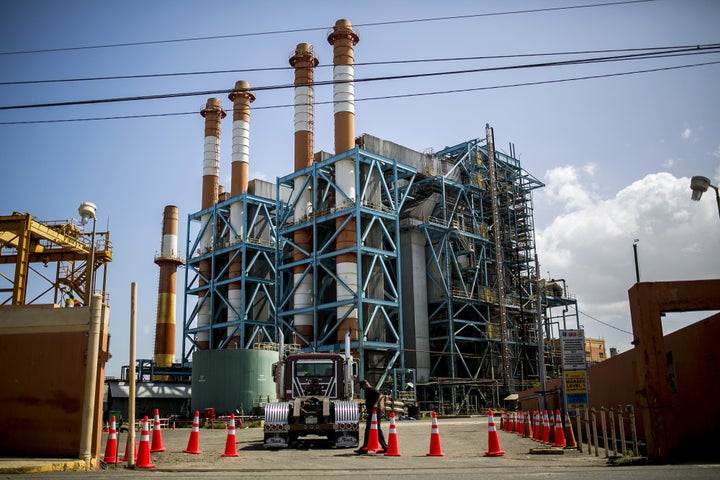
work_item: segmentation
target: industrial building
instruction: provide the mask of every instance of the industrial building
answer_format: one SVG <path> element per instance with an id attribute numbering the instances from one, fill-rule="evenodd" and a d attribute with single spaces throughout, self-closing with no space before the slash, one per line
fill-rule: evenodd
<path id="1" fill-rule="evenodd" d="M 276 349 L 279 329 L 294 348 L 307 351 L 342 351 L 343 338 L 349 329 L 352 349 L 360 362 L 360 374 L 384 389 L 418 402 L 422 407 L 447 413 L 470 412 L 501 403 L 504 397 L 559 373 L 559 354 L 550 341 L 559 328 L 579 328 L 576 301 L 559 282 L 540 279 L 535 243 L 532 194 L 544 184 L 523 169 L 518 159 L 497 149 L 491 126 L 480 127 L 479 136 L 432 153 L 422 152 L 367 134 L 355 135 L 353 70 L 354 48 L 360 38 L 347 20 L 338 20 L 328 37 L 334 55 L 335 153 L 313 150 L 314 105 L 313 78 L 317 61 L 311 45 L 300 43 L 289 60 L 295 71 L 294 171 L 272 183 L 248 179 L 251 102 L 256 98 L 247 82 L 238 82 L 228 98 L 233 102 L 231 192 L 218 185 L 221 124 L 226 114 L 219 98 L 210 98 L 202 111 L 205 127 L 201 210 L 188 216 L 182 361 L 187 365 L 201 352 L 208 368 L 193 368 L 193 393 L 200 387 L 220 390 L 218 363 L 207 360 L 208 351 L 220 358 L 230 350 L 247 350 L 268 359 L 257 362 L 258 374 L 268 375 L 272 358 L 266 351 Z M 255 373 L 244 372 L 233 398 L 245 393 L 243 408 L 255 407 L 249 396 L 261 399 L 274 392 L 258 386 Z M 238 408 L 217 396 L 218 405 L 192 405 L 230 410 Z"/>

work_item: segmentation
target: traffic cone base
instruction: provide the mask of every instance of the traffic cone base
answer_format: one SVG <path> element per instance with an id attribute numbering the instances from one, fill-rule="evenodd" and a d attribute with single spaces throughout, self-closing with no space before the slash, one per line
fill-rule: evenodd
<path id="1" fill-rule="evenodd" d="M 431 431 L 430 446 L 429 451 L 425 456 L 443 456 L 445 455 L 442 451 L 440 442 L 440 438 L 436 413 L 432 411 L 432 422 Z"/>
<path id="2" fill-rule="evenodd" d="M 236 440 L 235 423 L 234 414 L 231 414 L 230 424 L 226 426 L 227 433 L 225 452 L 220 456 L 225 457 L 238 457 L 236 445 Z"/>
<path id="3" fill-rule="evenodd" d="M 498 435 L 495 427 L 495 423 L 492 410 L 488 410 L 488 444 L 489 446 L 488 451 L 485 452 L 485 456 L 488 457 L 504 456 L 505 452 L 500 449 L 500 445 Z"/>
<path id="4" fill-rule="evenodd" d="M 401 456 L 399 451 L 395 419 L 394 412 L 390 412 L 390 420 L 389 433 L 386 451 L 385 456 Z"/>

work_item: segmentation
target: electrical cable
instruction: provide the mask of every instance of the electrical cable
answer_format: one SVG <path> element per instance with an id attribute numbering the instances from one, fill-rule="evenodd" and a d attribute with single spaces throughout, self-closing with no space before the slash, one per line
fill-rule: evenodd
<path id="1" fill-rule="evenodd" d="M 636 55 L 651 56 L 657 56 L 665 52 L 699 50 L 709 48 L 720 48 L 720 44 L 713 44 L 636 48 L 575 51 L 502 55 L 438 58 L 401 60 L 390 60 L 370 62 L 355 62 L 355 67 L 387 65 L 398 65 L 418 63 L 428 63 L 470 61 L 557 56 L 583 55 L 609 53 L 636 52 L 645 52 Z M 122 80 L 133 79 L 163 78 L 168 77 L 210 75 L 236 73 L 249 73 L 293 70 L 291 66 L 285 67 L 265 67 L 238 69 L 210 70 L 204 71 L 125 75 L 86 77 L 50 79 L 7 81 L 0 82 L 0 86 L 57 83 L 66 83 L 90 81 Z M 332 64 L 322 64 L 315 68 L 323 68 L 332 67 Z"/>
<path id="2" fill-rule="evenodd" d="M 584 312 L 578 310 L 578 312 L 587 317 L 603 325 L 614 329 L 632 336 L 634 334 L 631 332 L 627 331 L 615 326 L 608 323 L 600 320 Z"/>
<path id="3" fill-rule="evenodd" d="M 616 73 L 540 81 L 509 84 L 461 89 L 402 94 L 362 98 L 356 98 L 354 102 L 382 100 L 448 94 L 529 86 L 605 78 L 681 69 L 720 64 L 720 61 L 702 63 L 633 71 Z M 177 112 L 175 113 L 168 113 L 99 117 L 69 119 L 41 120 L 0 122 L 0 125 L 9 125 L 55 123 L 86 121 L 128 119 L 171 116 L 194 115 L 198 112 Z M 262 110 L 294 107 L 294 104 L 280 104 L 282 105 L 260 106 L 253 107 L 253 110 Z M 333 101 L 318 101 L 315 105 L 333 104 Z"/>
<path id="4" fill-rule="evenodd" d="M 134 46 L 140 46 L 211 40 L 284 34 L 327 30 L 333 28 L 332 27 L 314 27 L 234 34 L 196 37 L 163 40 L 131 42 L 97 45 L 29 50 L 0 52 L 0 56 L 13 55 L 18 55 L 59 52 Z M 354 27 L 369 27 L 440 21 L 522 14 L 535 13 L 542 13 L 556 11 L 614 6 L 653 2 L 658 0 L 625 0 L 620 1 L 580 5 L 576 5 L 497 12 L 439 17 L 432 17 L 416 19 L 379 22 L 358 23 Z"/>
<path id="5" fill-rule="evenodd" d="M 485 72 L 573 65 L 597 63 L 613 61 L 622 61 L 700 54 L 720 53 L 720 45 L 713 44 L 702 48 L 695 47 L 688 49 L 642 54 L 621 55 L 539 63 L 480 68 L 395 75 L 389 75 L 348 80 L 348 82 L 361 83 L 381 81 L 412 79 Z M 183 97 L 228 94 L 234 89 L 218 89 L 201 91 L 158 94 L 138 96 L 56 102 L 48 103 L 0 106 L 0 110 L 8 110 L 82 105 L 176 98 Z M 296 84 L 281 84 L 268 86 L 257 86 L 251 89 L 256 92 L 292 88 L 296 88 Z M 339 83 L 334 80 L 314 82 L 313 86 L 323 86 Z"/>

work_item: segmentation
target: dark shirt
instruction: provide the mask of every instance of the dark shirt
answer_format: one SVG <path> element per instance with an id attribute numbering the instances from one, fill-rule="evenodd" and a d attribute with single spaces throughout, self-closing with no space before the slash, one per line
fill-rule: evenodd
<path id="1" fill-rule="evenodd" d="M 379 409 L 378 403 L 381 396 L 380 392 L 371 386 L 367 386 L 369 387 L 364 390 L 365 398 L 365 403 L 366 409 L 370 414 L 373 408 Z"/>

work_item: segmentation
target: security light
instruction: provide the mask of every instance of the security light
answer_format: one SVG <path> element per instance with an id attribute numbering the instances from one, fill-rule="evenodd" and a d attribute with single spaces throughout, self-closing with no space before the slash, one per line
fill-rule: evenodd
<path id="1" fill-rule="evenodd" d="M 707 191 L 707 190 L 710 185 L 710 181 L 707 177 L 701 176 L 693 176 L 691 179 L 691 184 L 692 194 L 691 199 L 694 201 L 699 201 L 703 193 Z"/>

